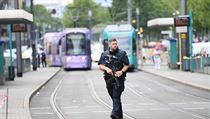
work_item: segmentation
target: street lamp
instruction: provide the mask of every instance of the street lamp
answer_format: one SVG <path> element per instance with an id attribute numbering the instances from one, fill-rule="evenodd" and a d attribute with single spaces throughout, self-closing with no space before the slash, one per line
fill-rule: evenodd
<path id="1" fill-rule="evenodd" d="M 179 15 L 181 13 L 177 10 L 175 10 L 172 15 L 175 16 Z"/>
<path id="2" fill-rule="evenodd" d="M 91 31 L 92 23 L 92 11 L 90 10 L 89 9 L 88 14 L 89 26 L 90 31 Z"/>
<path id="3" fill-rule="evenodd" d="M 80 8 L 77 8 L 76 11 L 77 12 L 76 17 L 75 15 L 74 17 L 72 12 L 73 12 L 70 8 L 70 15 L 73 21 L 74 25 L 75 28 L 76 26 L 76 22 L 79 18 Z"/>

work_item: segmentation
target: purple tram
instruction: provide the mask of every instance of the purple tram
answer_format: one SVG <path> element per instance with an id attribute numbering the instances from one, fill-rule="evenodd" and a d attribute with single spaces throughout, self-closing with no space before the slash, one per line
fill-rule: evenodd
<path id="1" fill-rule="evenodd" d="M 64 69 L 91 69 L 91 33 L 89 29 L 85 28 L 69 28 L 63 31 L 64 35 L 65 33 L 65 37 L 66 38 L 62 39 L 62 60 Z"/>
<path id="2" fill-rule="evenodd" d="M 49 32 L 51 33 L 46 33 L 44 36 L 44 50 L 46 54 L 46 59 L 48 67 L 49 66 L 56 66 L 61 67 L 62 65 L 62 61 L 61 56 L 62 54 L 61 49 L 62 49 L 61 42 L 63 37 L 63 39 L 65 38 L 65 34 L 64 34 L 61 32 Z"/>

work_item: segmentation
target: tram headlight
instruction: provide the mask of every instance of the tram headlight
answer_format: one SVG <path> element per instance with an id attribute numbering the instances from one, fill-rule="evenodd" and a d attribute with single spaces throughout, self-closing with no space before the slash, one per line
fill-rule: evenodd
<path id="1" fill-rule="evenodd" d="M 85 58 L 83 55 L 82 60 L 86 60 L 86 56 Z"/>
<path id="2" fill-rule="evenodd" d="M 71 61 L 73 59 L 71 57 L 67 57 L 67 62 Z"/>

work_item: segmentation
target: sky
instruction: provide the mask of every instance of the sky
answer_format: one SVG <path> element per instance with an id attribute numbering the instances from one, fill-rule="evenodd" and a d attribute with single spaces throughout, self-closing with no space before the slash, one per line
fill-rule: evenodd
<path id="1" fill-rule="evenodd" d="M 94 0 L 96 3 L 100 3 L 102 6 L 106 6 L 107 7 L 107 3 L 108 3 L 109 6 L 111 6 L 111 2 L 112 0 Z M 58 1 L 60 1 L 60 3 L 64 6 L 67 5 L 68 3 L 72 3 L 73 2 L 73 0 L 51 0 L 51 3 L 56 2 L 57 3 Z M 36 3 L 49 3 L 49 1 L 48 0 L 34 0 L 35 3 L 35 5 Z M 107 2 L 106 2 L 107 1 Z"/>
<path id="2" fill-rule="evenodd" d="M 110 7 L 111 5 L 111 1 L 113 0 L 108 0 L 104 1 L 106 0 L 93 0 L 97 3 L 99 3 L 103 6 L 107 6 L 107 5 L 106 1 L 107 1 Z"/>

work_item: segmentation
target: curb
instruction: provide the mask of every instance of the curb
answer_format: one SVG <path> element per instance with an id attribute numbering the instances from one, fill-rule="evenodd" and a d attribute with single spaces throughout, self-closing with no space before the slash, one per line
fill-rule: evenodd
<path id="1" fill-rule="evenodd" d="M 24 97 L 24 107 L 26 108 L 26 112 L 28 119 L 32 119 L 32 116 L 31 118 L 29 107 L 32 96 L 45 85 L 56 75 L 62 70 L 60 69 L 54 73 L 51 77 L 46 80 L 42 82 L 36 87 Z"/>
<path id="2" fill-rule="evenodd" d="M 153 72 L 142 69 L 141 70 L 141 71 L 152 74 L 153 75 L 154 75 L 165 78 L 166 79 L 171 80 L 176 82 L 181 83 L 188 86 L 195 87 L 195 88 L 207 91 L 210 91 L 210 88 L 208 87 L 203 86 L 198 84 L 187 82 L 182 80 L 176 79 L 172 77 L 166 76 L 160 74 L 154 73 Z"/>

